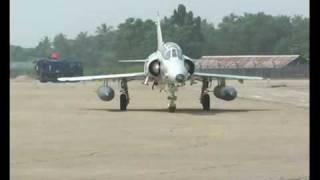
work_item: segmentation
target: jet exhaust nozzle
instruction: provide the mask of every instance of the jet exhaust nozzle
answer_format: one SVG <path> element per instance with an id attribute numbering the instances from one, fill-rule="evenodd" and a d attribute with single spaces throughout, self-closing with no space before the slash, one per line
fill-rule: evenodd
<path id="1" fill-rule="evenodd" d="M 111 87 L 107 86 L 102 86 L 97 89 L 97 94 L 100 99 L 104 101 L 111 101 L 114 97 L 114 91 Z"/>

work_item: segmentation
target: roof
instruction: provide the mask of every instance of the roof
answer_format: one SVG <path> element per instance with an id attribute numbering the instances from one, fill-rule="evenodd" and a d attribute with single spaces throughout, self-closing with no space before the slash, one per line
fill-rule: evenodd
<path id="1" fill-rule="evenodd" d="M 199 60 L 196 66 L 197 68 L 208 69 L 234 69 L 241 68 L 245 69 L 254 68 L 282 68 L 284 67 L 299 57 L 299 55 L 240 55 L 236 56 L 202 56 Z"/>

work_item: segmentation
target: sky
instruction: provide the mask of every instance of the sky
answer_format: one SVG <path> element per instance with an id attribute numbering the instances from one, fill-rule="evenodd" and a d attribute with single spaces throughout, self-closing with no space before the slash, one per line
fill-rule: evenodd
<path id="1" fill-rule="evenodd" d="M 288 16 L 299 15 L 309 17 L 309 0 L 10 0 L 10 44 L 15 45 L 19 45 L 23 47 L 35 47 L 41 39 L 47 36 L 52 40 L 54 36 L 60 33 L 64 34 L 69 38 L 74 38 L 81 31 L 86 31 L 90 34 L 93 34 L 97 26 L 105 23 L 114 27 L 123 22 L 130 17 L 145 19 L 156 19 L 157 10 L 161 17 L 173 15 L 173 10 L 177 8 L 178 4 L 185 4 L 187 11 L 191 10 L 195 16 L 199 16 L 208 20 L 216 25 L 221 21 L 223 17 L 232 13 L 239 15 L 245 12 L 253 13 L 262 12 L 273 15 L 290 15 Z"/>

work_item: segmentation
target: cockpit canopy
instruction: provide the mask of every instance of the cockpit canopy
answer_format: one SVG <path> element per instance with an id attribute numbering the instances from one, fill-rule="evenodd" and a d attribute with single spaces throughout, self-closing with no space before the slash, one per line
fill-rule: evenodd
<path id="1" fill-rule="evenodd" d="M 166 42 L 161 50 L 160 50 L 163 56 L 166 60 L 169 60 L 171 58 L 175 58 L 182 59 L 182 51 L 180 47 L 177 44 L 170 42 L 167 43 Z"/>

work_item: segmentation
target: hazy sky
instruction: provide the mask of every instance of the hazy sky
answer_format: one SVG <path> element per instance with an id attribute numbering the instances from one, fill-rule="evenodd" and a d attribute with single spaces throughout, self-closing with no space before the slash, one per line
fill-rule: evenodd
<path id="1" fill-rule="evenodd" d="M 244 12 L 256 13 L 261 11 L 268 14 L 277 15 L 282 14 L 291 16 L 297 14 L 309 17 L 309 0 L 10 0 L 10 43 L 16 45 L 20 45 L 24 47 L 35 47 L 43 37 L 48 36 L 51 40 L 57 33 L 62 33 L 66 34 L 68 38 L 74 38 L 80 31 L 87 31 L 91 35 L 99 24 L 105 23 L 109 25 L 116 26 L 129 17 L 148 19 L 155 19 L 158 10 L 162 19 L 163 16 L 170 16 L 175 8 L 181 3 L 185 5 L 188 11 L 193 11 L 194 15 L 202 17 L 215 24 L 219 23 L 223 16 L 233 13 L 240 14 Z"/>

